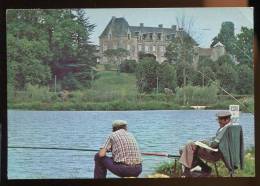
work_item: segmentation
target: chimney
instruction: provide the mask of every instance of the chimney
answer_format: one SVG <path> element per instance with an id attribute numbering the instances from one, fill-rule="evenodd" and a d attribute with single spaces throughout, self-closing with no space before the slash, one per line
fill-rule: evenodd
<path id="1" fill-rule="evenodd" d="M 140 23 L 140 27 L 143 27 L 144 25 L 144 23 Z"/>
<path id="2" fill-rule="evenodd" d="M 159 28 L 163 28 L 163 24 L 159 24 L 158 26 Z"/>
<path id="3" fill-rule="evenodd" d="M 171 29 L 176 30 L 176 25 L 172 25 L 171 28 Z"/>

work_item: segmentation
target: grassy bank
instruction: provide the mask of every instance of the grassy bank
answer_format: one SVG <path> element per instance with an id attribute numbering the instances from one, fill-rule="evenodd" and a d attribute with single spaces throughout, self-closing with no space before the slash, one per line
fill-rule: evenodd
<path id="1" fill-rule="evenodd" d="M 136 87 L 136 78 L 134 74 L 122 73 L 118 73 L 114 71 L 105 71 L 101 69 L 98 73 L 99 78 L 94 81 L 92 87 L 89 89 L 85 89 L 69 92 L 67 99 L 62 99 L 57 95 L 59 93 L 51 92 L 45 87 L 36 87 L 32 86 L 27 89 L 27 91 L 23 91 L 12 93 L 12 91 L 8 91 L 8 109 L 41 110 L 151 110 L 180 109 L 190 109 L 190 106 L 195 104 L 191 103 L 186 105 L 182 105 L 180 100 L 174 95 L 167 96 L 163 93 L 156 94 L 155 92 L 149 94 L 139 93 Z M 219 97 L 215 103 L 206 104 L 207 109 L 227 109 L 230 104 L 236 104 L 238 103 L 231 98 L 223 97 Z M 249 98 L 245 101 L 243 97 L 243 103 L 246 103 L 248 108 L 253 109 L 254 101 L 253 103 L 253 98 Z"/>
<path id="2" fill-rule="evenodd" d="M 235 177 L 254 177 L 255 175 L 255 151 L 253 147 L 252 149 L 248 150 L 245 152 L 244 161 L 244 166 L 243 170 L 239 169 L 235 170 L 234 178 Z M 154 175 L 163 175 L 161 176 L 166 175 L 170 177 L 177 177 L 181 176 L 181 171 L 180 173 L 181 167 L 180 163 L 177 162 L 177 168 L 175 173 L 173 168 L 174 166 L 174 161 L 168 161 L 160 164 L 156 169 Z M 227 169 L 222 161 L 218 161 L 217 164 L 219 175 L 219 176 L 224 177 L 229 177 L 229 174 Z M 213 163 L 212 165 L 210 162 L 208 165 L 211 166 L 212 170 L 213 170 L 212 173 L 213 176 L 216 176 L 216 174 Z M 154 177 L 151 175 L 147 176 L 150 177 Z"/>

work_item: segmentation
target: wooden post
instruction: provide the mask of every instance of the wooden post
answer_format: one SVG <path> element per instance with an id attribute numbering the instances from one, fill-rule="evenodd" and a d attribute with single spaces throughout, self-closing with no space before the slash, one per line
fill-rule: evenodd
<path id="1" fill-rule="evenodd" d="M 55 77 L 54 88 L 56 94 L 56 76 L 55 74 Z"/>

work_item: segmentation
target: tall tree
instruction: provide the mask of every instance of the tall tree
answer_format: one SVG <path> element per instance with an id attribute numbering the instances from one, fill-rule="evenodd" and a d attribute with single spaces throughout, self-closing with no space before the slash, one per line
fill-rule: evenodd
<path id="1" fill-rule="evenodd" d="M 243 64 L 241 65 L 239 65 L 237 69 L 238 78 L 239 80 L 236 85 L 236 89 L 237 93 L 242 94 L 253 94 L 254 86 L 254 81 L 253 83 L 254 77 L 253 69 L 248 66 L 249 65 Z"/>
<path id="2" fill-rule="evenodd" d="M 123 60 L 129 55 L 129 51 L 125 49 L 121 48 L 116 48 L 118 49 L 109 49 L 104 52 L 105 57 L 107 57 L 107 58 L 109 62 L 109 63 L 113 63 L 116 64 L 117 68 L 117 71 L 120 72 L 120 66 Z"/>
<path id="3" fill-rule="evenodd" d="M 177 73 L 178 85 L 181 86 L 186 86 L 187 84 L 189 73 L 188 73 L 190 68 L 192 67 L 193 59 L 195 53 L 194 46 L 197 45 L 196 41 L 192 38 L 191 33 L 192 35 L 192 29 L 194 22 L 195 21 L 191 18 L 187 18 L 189 17 L 182 16 L 177 18 L 177 25 L 179 30 L 177 31 L 176 35 L 172 40 L 170 44 L 166 47 L 166 51 L 165 56 L 166 57 L 168 62 L 176 64 Z"/>
<path id="4" fill-rule="evenodd" d="M 222 56 L 216 61 L 214 65 L 213 70 L 216 74 L 216 79 L 220 81 L 220 86 L 229 92 L 235 92 L 236 85 L 238 81 L 238 75 L 235 69 L 236 67 L 229 55 L 225 55 L 223 56 Z"/>
<path id="5" fill-rule="evenodd" d="M 78 81 L 83 84 L 89 81 L 95 61 L 95 47 L 89 43 L 89 37 L 95 26 L 95 25 L 89 23 L 85 12 L 81 10 L 60 9 L 58 10 L 8 10 L 7 15 L 7 28 L 8 68 L 10 72 L 9 81 L 10 83 L 13 76 L 15 78 L 14 83 L 16 88 L 24 88 L 26 83 L 45 85 L 50 82 L 50 78 L 56 75 L 58 80 L 62 81 L 62 80 L 67 74 L 72 73 L 72 76 Z"/>
<path id="6" fill-rule="evenodd" d="M 253 67 L 253 29 L 250 29 L 246 27 L 241 27 L 241 33 L 237 34 L 236 37 L 236 41 L 233 45 L 234 49 L 234 53 L 239 63 L 250 65 L 248 66 Z"/>
<path id="7" fill-rule="evenodd" d="M 17 89 L 24 89 L 27 83 L 34 84 L 46 85 L 50 79 L 51 75 L 50 69 L 47 63 L 51 56 L 49 48 L 47 43 L 41 35 L 45 33 L 41 29 L 41 22 L 39 14 L 39 11 L 33 10 L 28 10 L 28 13 L 21 10 L 8 10 L 7 15 L 7 55 L 8 83 L 13 86 Z"/>
<path id="8" fill-rule="evenodd" d="M 213 42 L 211 43 L 211 47 L 213 47 L 216 43 L 221 42 L 225 47 L 226 51 L 230 53 L 230 54 L 234 54 L 233 45 L 233 43 L 235 42 L 234 25 L 234 24 L 235 23 L 227 21 L 229 22 L 224 22 L 222 23 L 220 31 L 218 35 L 214 38 L 213 37 Z"/>

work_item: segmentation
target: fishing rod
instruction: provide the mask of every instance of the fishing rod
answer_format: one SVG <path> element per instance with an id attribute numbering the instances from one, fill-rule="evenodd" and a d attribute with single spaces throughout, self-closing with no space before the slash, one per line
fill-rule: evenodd
<path id="1" fill-rule="evenodd" d="M 23 149 L 35 149 L 52 150 L 63 150 L 80 151 L 97 152 L 100 150 L 92 149 L 75 148 L 67 148 L 51 147 L 40 147 L 24 146 L 8 146 L 8 148 Z M 142 152 L 141 154 L 147 156 L 159 156 L 171 158 L 177 158 L 181 157 L 179 155 L 175 155 L 164 153 L 148 152 L 150 153 L 146 152 Z"/>
<path id="2" fill-rule="evenodd" d="M 213 80 L 209 77 L 203 73 L 201 71 L 197 70 L 194 69 L 194 71 L 198 72 L 203 76 L 207 78 L 209 80 L 210 80 L 215 84 L 223 91 L 230 96 L 242 106 L 246 109 L 246 111 L 253 115 L 254 117 L 254 114 L 248 109 L 246 105 L 241 102 L 230 93 L 224 89 L 224 88 L 219 85 Z"/>

